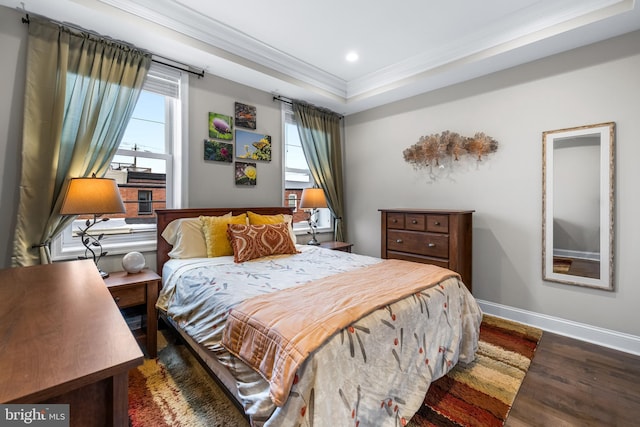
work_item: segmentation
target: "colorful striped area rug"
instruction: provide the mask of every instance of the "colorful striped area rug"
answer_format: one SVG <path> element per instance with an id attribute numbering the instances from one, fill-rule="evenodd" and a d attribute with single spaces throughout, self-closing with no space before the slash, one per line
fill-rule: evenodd
<path id="1" fill-rule="evenodd" d="M 528 370 L 538 343 L 542 335 L 542 330 L 496 317 L 485 315 L 481 325 L 479 347 L 475 361 L 464 367 L 461 363 L 455 367 L 445 376 L 434 382 L 430 387 L 423 406 L 414 416 L 408 425 L 412 427 L 437 426 L 490 427 L 499 427 L 503 426 L 522 382 Z"/>
<path id="2" fill-rule="evenodd" d="M 184 345 L 174 344 L 172 334 L 167 331 L 160 331 L 158 335 L 158 359 L 145 359 L 144 364 L 129 372 L 129 427 L 248 427 L 249 423 Z"/>
<path id="3" fill-rule="evenodd" d="M 465 426 L 474 427 L 503 426 L 542 334 L 541 330 L 495 317 L 485 315 L 481 327 L 479 350 L 475 361 L 467 366 L 458 365 L 448 374 L 431 385 L 423 406 L 407 425 L 413 427 L 436 426 Z M 221 426 L 247 427 L 248 422 L 184 346 L 168 343 L 163 334 L 159 333 L 158 340 L 159 352 L 157 360 L 145 360 L 143 365 L 129 373 L 129 415 L 131 427 L 176 427 Z"/>

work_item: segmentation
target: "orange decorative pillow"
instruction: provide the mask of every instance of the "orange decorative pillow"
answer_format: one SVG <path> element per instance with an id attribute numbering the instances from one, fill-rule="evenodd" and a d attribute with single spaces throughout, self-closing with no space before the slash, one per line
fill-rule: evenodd
<path id="1" fill-rule="evenodd" d="M 287 223 L 280 223 L 278 224 L 246 225 L 240 224 L 229 224 L 227 230 L 227 234 L 233 250 L 234 257 L 234 261 L 238 263 L 270 255 L 287 254 L 295 254 L 297 251 L 290 237 Z"/>

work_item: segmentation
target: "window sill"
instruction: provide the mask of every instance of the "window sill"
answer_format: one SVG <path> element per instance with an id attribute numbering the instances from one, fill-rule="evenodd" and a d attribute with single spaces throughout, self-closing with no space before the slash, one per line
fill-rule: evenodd
<path id="1" fill-rule="evenodd" d="M 294 233 L 296 236 L 301 235 L 307 235 L 311 233 L 311 229 L 308 227 L 304 228 L 294 228 Z M 333 229 L 330 227 L 324 227 L 320 228 L 316 228 L 316 234 L 328 233 L 332 233 Z"/>
<path id="2" fill-rule="evenodd" d="M 123 255 L 132 251 L 143 252 L 152 252 L 157 250 L 157 245 L 155 240 L 150 241 L 135 241 L 113 245 L 103 245 L 103 252 L 106 251 L 108 256 L 115 255 Z M 61 251 L 51 258 L 55 261 L 65 261 L 78 259 L 78 257 L 85 255 L 84 247 L 73 247 L 62 251 Z"/>

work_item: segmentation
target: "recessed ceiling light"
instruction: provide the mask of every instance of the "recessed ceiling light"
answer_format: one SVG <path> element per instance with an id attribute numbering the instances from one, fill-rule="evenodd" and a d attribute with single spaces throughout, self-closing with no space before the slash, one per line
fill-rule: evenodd
<path id="1" fill-rule="evenodd" d="M 357 53 L 355 52 L 349 52 L 346 56 L 346 60 L 349 62 L 353 62 L 357 61 L 359 57 Z"/>

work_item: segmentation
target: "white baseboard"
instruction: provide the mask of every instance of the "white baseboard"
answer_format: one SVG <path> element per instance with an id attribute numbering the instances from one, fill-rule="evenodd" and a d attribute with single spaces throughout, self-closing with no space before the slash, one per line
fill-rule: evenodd
<path id="1" fill-rule="evenodd" d="M 584 259 L 595 261 L 600 261 L 600 253 L 580 251 L 559 249 L 554 248 L 553 253 L 554 256 L 573 258 Z"/>
<path id="2" fill-rule="evenodd" d="M 546 331 L 611 348 L 636 355 L 640 355 L 640 337 L 632 335 L 559 318 L 490 302 L 481 300 L 477 300 L 484 313 L 508 319 L 536 327 Z"/>

